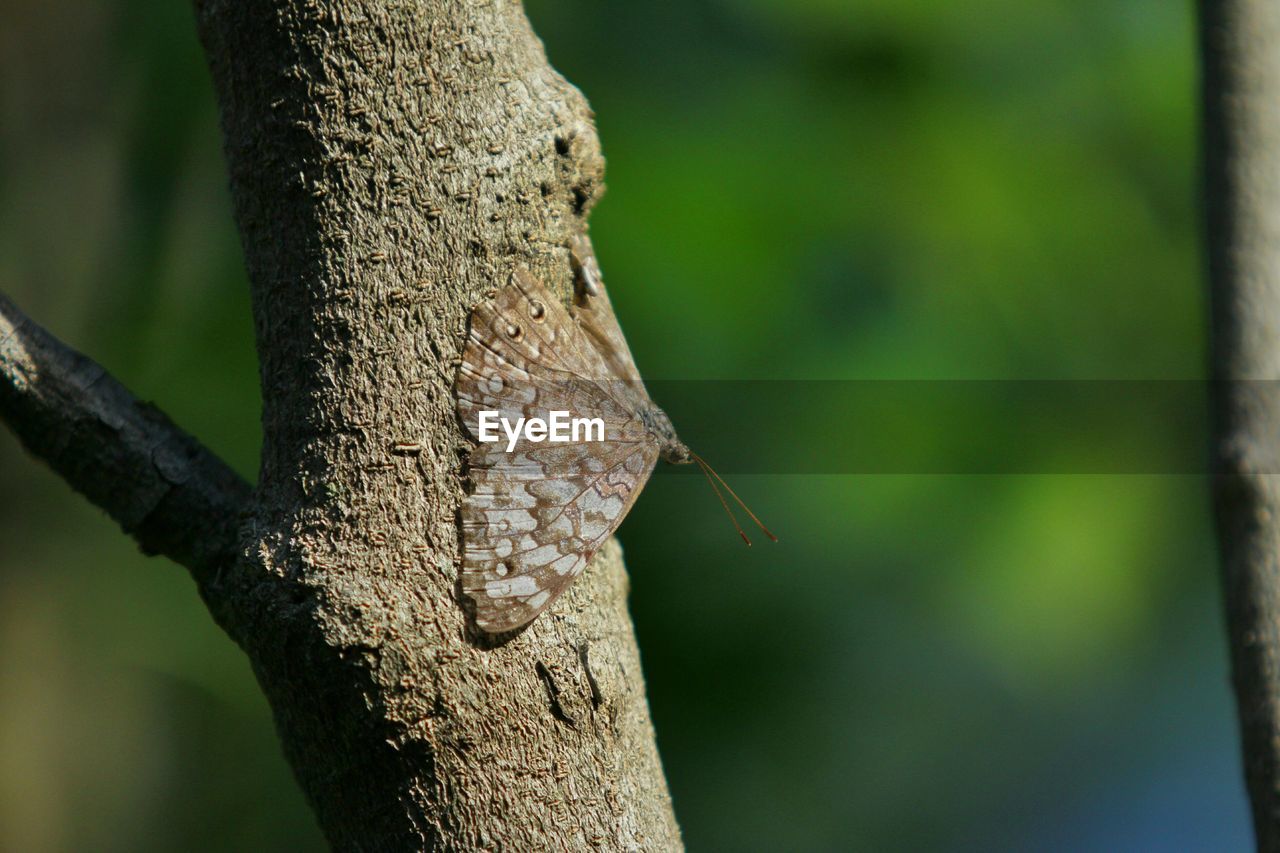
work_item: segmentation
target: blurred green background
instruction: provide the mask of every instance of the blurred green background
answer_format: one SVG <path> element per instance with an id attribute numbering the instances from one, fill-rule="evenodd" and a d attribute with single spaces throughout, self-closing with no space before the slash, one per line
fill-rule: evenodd
<path id="1" fill-rule="evenodd" d="M 1191 4 L 1143 0 L 985 0 L 967 4 L 905 0 L 533 0 L 530 11 L 554 64 L 592 100 L 609 166 L 609 191 L 592 219 L 592 234 L 640 367 L 664 378 L 1193 379 L 1203 375 L 1204 342 L 1195 213 L 1195 47 Z M 783 543 L 742 550 L 706 485 L 694 477 L 656 476 L 622 530 L 653 713 L 681 825 L 692 850 L 1233 850 L 1249 846 L 1204 481 L 1198 476 L 758 476 L 732 478 Z M 7 0 L 0 46 L 0 286 L 40 322 L 94 357 L 252 477 L 256 467 L 258 396 L 246 283 L 230 211 L 214 105 L 187 4 L 153 0 Z M 266 707 L 239 652 L 214 628 L 179 568 L 139 556 L 116 527 L 0 436 L 0 851 L 320 849 L 322 841 L 279 753 Z M 753 444 L 726 422 L 686 424 L 671 410 L 690 443 L 727 468 Z M 768 441 L 805 442 L 799 419 Z"/>

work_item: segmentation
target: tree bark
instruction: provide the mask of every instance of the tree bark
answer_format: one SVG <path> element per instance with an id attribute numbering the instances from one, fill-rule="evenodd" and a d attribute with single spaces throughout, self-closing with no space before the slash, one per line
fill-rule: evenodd
<path id="1" fill-rule="evenodd" d="M 1203 163 L 1212 330 L 1212 371 L 1214 394 L 1214 493 L 1234 682 L 1243 746 L 1244 764 L 1259 850 L 1280 850 L 1280 469 L 1280 399 L 1275 384 L 1280 375 L 1280 5 L 1270 0 L 1202 0 L 1200 7 L 1204 132 Z"/>
<path id="2" fill-rule="evenodd" d="M 568 297 L 572 275 L 568 247 L 602 189 L 603 162 L 589 109 L 581 95 L 550 68 L 518 2 L 512 0 L 196 0 L 197 21 L 220 107 L 235 210 L 251 281 L 263 396 L 263 453 L 257 489 L 207 476 L 208 454 L 164 420 L 162 439 L 186 448 L 188 492 L 201 496 L 214 481 L 225 501 L 187 501 L 148 546 L 189 564 L 213 615 L 245 651 L 272 706 L 284 749 L 331 845 L 342 850 L 680 849 L 681 843 L 654 740 L 635 640 L 625 603 L 628 582 L 616 542 L 605 548 L 561 602 L 516 637 L 497 643 L 470 630 L 458 601 L 460 465 L 466 445 L 455 416 L 453 383 L 470 307 L 522 264 Z M 55 463 L 61 433 L 75 433 L 75 405 L 56 406 L 40 427 L 52 440 L 30 441 L 28 404 L 45 380 L 39 365 L 23 374 L 8 366 L 31 355 L 34 325 L 16 318 L 9 355 L 0 347 L 0 409 L 35 454 Z M 94 487 L 112 466 L 83 465 L 59 472 L 112 513 L 114 496 Z M 121 437 L 101 430 L 84 447 L 93 458 L 109 456 Z M 110 406 L 137 407 L 131 398 L 114 396 Z M 156 466 L 149 453 L 139 453 L 136 467 Z"/>

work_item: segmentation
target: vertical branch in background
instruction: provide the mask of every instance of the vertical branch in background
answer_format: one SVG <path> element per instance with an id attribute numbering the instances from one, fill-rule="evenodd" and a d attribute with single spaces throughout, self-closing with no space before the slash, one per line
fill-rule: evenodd
<path id="1" fill-rule="evenodd" d="M 1274 386 L 1280 377 L 1280 5 L 1271 0 L 1201 0 L 1199 25 L 1203 68 L 1203 163 L 1212 328 L 1214 494 L 1232 661 L 1232 672 L 1241 729 L 1245 768 L 1259 850 L 1280 850 L 1280 463 L 1280 398 Z"/>

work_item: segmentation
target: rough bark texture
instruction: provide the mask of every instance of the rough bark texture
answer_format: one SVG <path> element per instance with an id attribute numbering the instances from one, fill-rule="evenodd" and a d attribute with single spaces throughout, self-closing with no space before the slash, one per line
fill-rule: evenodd
<path id="1" fill-rule="evenodd" d="M 197 20 L 220 106 L 235 206 L 252 285 L 264 404 L 262 468 L 256 493 L 232 481 L 226 507 L 183 505 L 208 516 L 205 531 L 239 527 L 239 561 L 201 576 L 201 590 L 223 627 L 245 649 L 275 714 L 284 749 L 331 843 L 339 849 L 677 849 L 681 846 L 649 719 L 637 649 L 625 602 L 628 582 L 616 542 L 605 548 L 561 602 L 522 633 L 498 643 L 470 632 L 457 598 L 458 512 L 463 439 L 455 415 L 453 381 L 470 307 L 520 263 L 569 294 L 568 245 L 601 190 L 603 166 L 589 108 L 580 94 L 551 69 L 518 1 L 197 0 Z M 21 432 L 21 401 L 33 394 L 4 373 L 0 410 Z M 185 538 L 169 552 L 205 546 L 188 519 Z M 85 453 L 102 455 L 117 437 L 88 440 Z M 66 412 L 54 413 L 44 428 L 67 429 Z M 59 454 L 28 442 L 33 451 L 56 464 Z M 79 485 L 111 512 L 113 501 Z M 157 460 L 134 460 L 166 475 Z"/>
<path id="2" fill-rule="evenodd" d="M 1280 399 L 1274 380 L 1280 379 L 1280 49 L 1280 5 L 1270 0 L 1201 0 L 1204 119 L 1204 164 L 1215 386 L 1215 499 L 1232 657 L 1232 670 L 1242 734 L 1245 769 L 1259 850 L 1280 850 Z"/>

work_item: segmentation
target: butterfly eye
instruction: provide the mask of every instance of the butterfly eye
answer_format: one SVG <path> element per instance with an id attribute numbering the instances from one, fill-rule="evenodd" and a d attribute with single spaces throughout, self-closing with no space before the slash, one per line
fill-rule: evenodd
<path id="1" fill-rule="evenodd" d="M 518 341 L 522 339 L 523 333 L 519 325 L 508 323 L 505 329 L 506 335 L 514 341 Z"/>
<path id="2" fill-rule="evenodd" d="M 533 301 L 530 305 L 528 314 L 534 321 L 541 322 L 545 317 L 545 307 L 540 301 Z"/>

